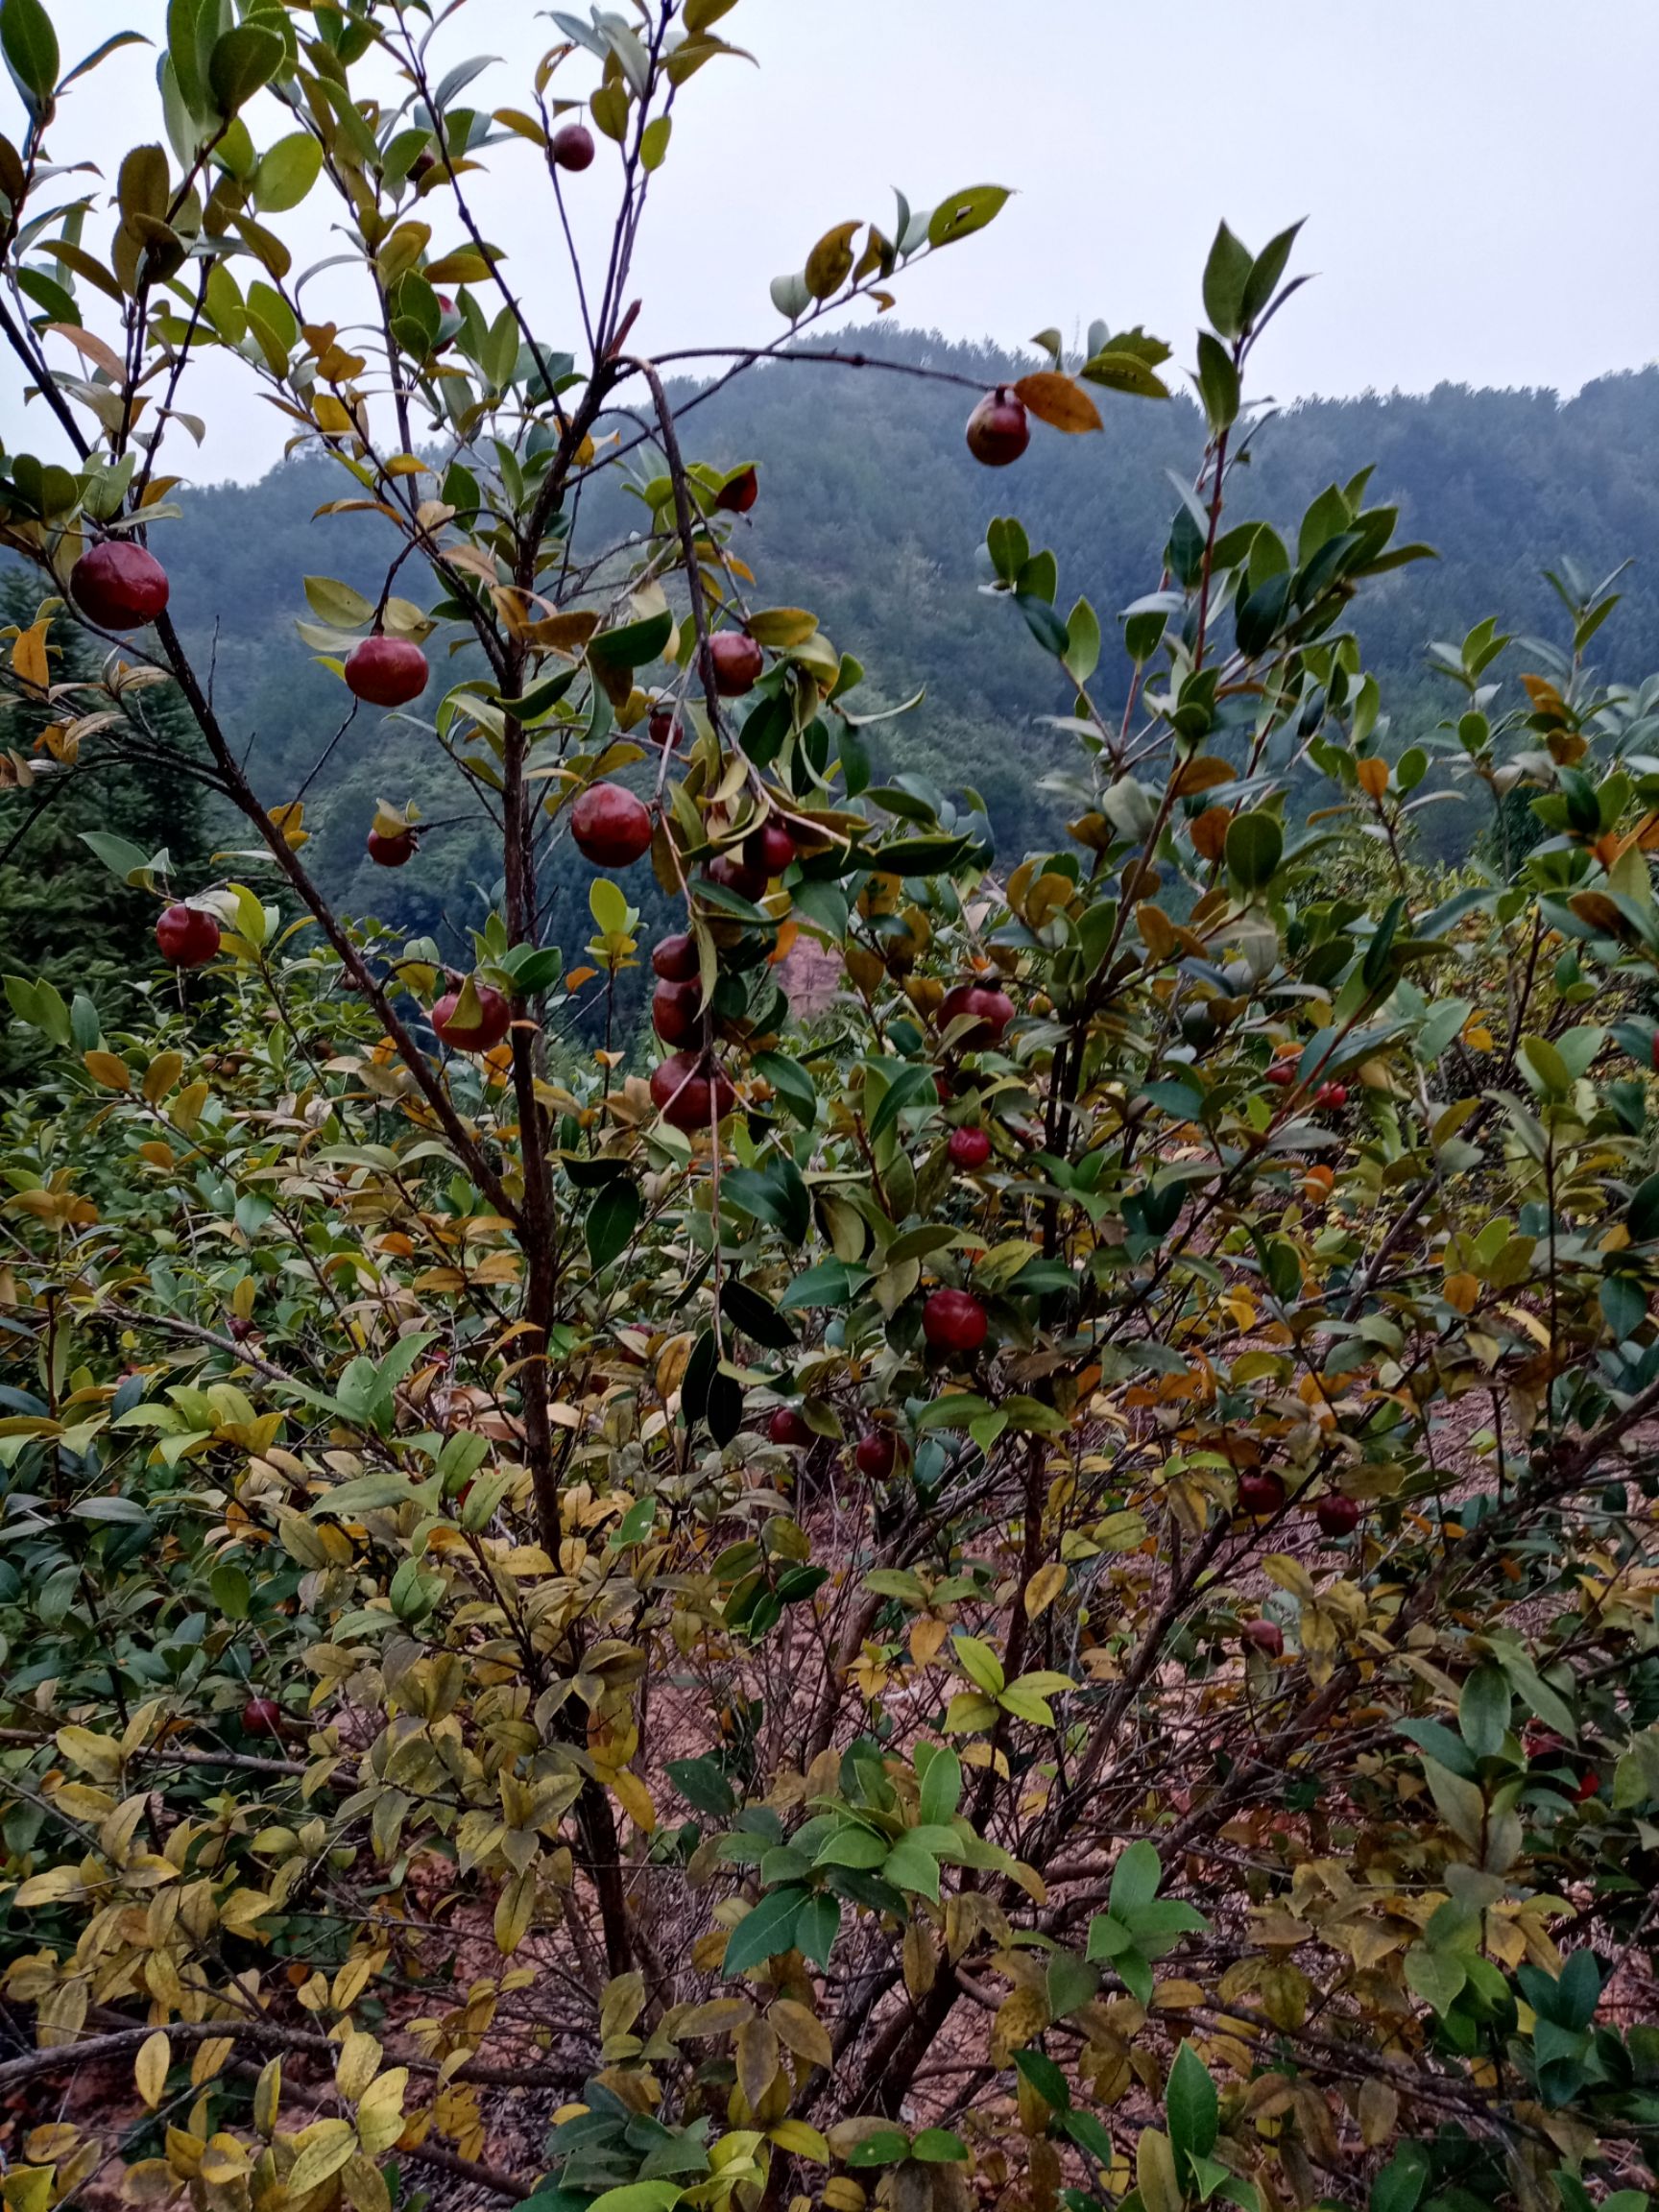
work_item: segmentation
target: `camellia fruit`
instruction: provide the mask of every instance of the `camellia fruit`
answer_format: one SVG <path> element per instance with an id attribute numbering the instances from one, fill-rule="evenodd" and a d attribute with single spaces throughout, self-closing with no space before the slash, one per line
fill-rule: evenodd
<path id="1" fill-rule="evenodd" d="M 1287 1060 L 1279 1060 L 1269 1066 L 1265 1072 L 1265 1081 L 1279 1088 L 1289 1088 L 1295 1082 L 1295 1069 L 1293 1063 Z"/>
<path id="2" fill-rule="evenodd" d="M 779 1446 L 804 1449 L 810 1447 L 815 1440 L 815 1434 L 798 1411 L 788 1407 L 781 1407 L 772 1413 L 768 1426 L 768 1435 L 771 1442 Z"/>
<path id="3" fill-rule="evenodd" d="M 647 728 L 649 739 L 660 748 L 677 745 L 679 737 L 679 723 L 673 709 L 665 704 L 653 707 L 648 719 Z"/>
<path id="4" fill-rule="evenodd" d="M 796 848 L 793 838 L 782 823 L 774 819 L 766 822 L 745 839 L 741 851 L 745 864 L 762 874 L 768 880 L 781 875 L 796 858 Z"/>
<path id="5" fill-rule="evenodd" d="M 923 1305 L 922 1321 L 924 1335 L 931 1348 L 958 1357 L 974 1353 L 983 1345 L 988 1334 L 988 1318 L 980 1303 L 968 1292 L 952 1288 L 942 1288 L 931 1293 Z"/>
<path id="6" fill-rule="evenodd" d="M 666 981 L 685 982 L 695 979 L 701 971 L 698 950 L 693 937 L 684 932 L 674 932 L 661 939 L 651 953 L 651 965 L 657 976 Z"/>
<path id="7" fill-rule="evenodd" d="M 1334 1111 L 1342 1109 L 1347 1104 L 1348 1094 L 1346 1086 L 1338 1082 L 1327 1082 L 1321 1086 L 1316 1094 L 1316 1105 Z"/>
<path id="8" fill-rule="evenodd" d="M 727 853 L 719 855 L 709 864 L 707 872 L 709 879 L 739 897 L 753 902 L 764 895 L 769 878 L 759 868 L 752 866 L 740 853 Z"/>
<path id="9" fill-rule="evenodd" d="M 144 547 L 129 541 L 110 539 L 93 545 L 74 563 L 70 577 L 70 596 L 92 622 L 105 629 L 126 630 L 152 622 L 167 608 L 170 592 L 168 576 L 159 562 Z"/>
<path id="10" fill-rule="evenodd" d="M 277 1737 L 282 1733 L 283 1718 L 281 1708 L 276 1700 L 263 1696 L 252 1696 L 245 1703 L 241 1715 L 241 1726 L 248 1735 Z"/>
<path id="11" fill-rule="evenodd" d="M 723 630 L 709 640 L 716 689 L 721 696 L 733 697 L 747 693 L 758 680 L 763 670 L 764 661 L 760 646 L 742 631 Z"/>
<path id="12" fill-rule="evenodd" d="M 1284 1649 L 1283 1632 L 1277 1623 L 1267 1619 L 1260 1617 L 1245 1623 L 1240 1633 L 1245 1644 L 1272 1657 L 1282 1656 Z"/>
<path id="13" fill-rule="evenodd" d="M 652 998 L 653 1027 L 664 1043 L 677 1047 L 690 1043 L 698 1034 L 701 1021 L 701 988 L 696 981 L 661 980 L 655 987 Z"/>
<path id="14" fill-rule="evenodd" d="M 1321 1497 L 1317 1502 L 1314 1510 L 1316 1523 L 1324 1535 L 1334 1541 L 1352 1535 L 1362 1518 L 1362 1508 L 1358 1502 L 1340 1493 L 1333 1492 Z"/>
<path id="15" fill-rule="evenodd" d="M 649 808 L 637 795 L 617 783 L 600 782 L 587 788 L 573 805 L 570 819 L 572 836 L 582 854 L 598 867 L 614 868 L 630 866 L 649 850 L 653 833 Z"/>
<path id="16" fill-rule="evenodd" d="M 992 1147 L 988 1134 L 982 1129 L 965 1126 L 951 1131 L 948 1145 L 949 1157 L 953 1166 L 966 1172 L 974 1172 L 983 1167 L 990 1159 Z"/>
<path id="17" fill-rule="evenodd" d="M 473 987 L 479 1012 L 473 1021 L 456 1021 L 462 993 L 451 991 L 434 1004 L 430 1018 L 433 1029 L 443 1042 L 457 1050 L 483 1054 L 494 1048 L 507 1036 L 512 1019 L 510 1002 L 503 994 L 488 984 L 474 981 Z"/>
<path id="18" fill-rule="evenodd" d="M 1013 1019 L 1016 1010 L 1007 995 L 998 989 L 971 982 L 958 983 L 946 993 L 938 1011 L 937 1025 L 942 1032 L 949 1030 L 952 1022 L 968 1016 L 974 1024 L 955 1042 L 960 1049 L 981 1049 L 998 1044 Z"/>
<path id="19" fill-rule="evenodd" d="M 1286 1503 L 1286 1492 L 1283 1480 L 1277 1473 L 1266 1469 L 1252 1469 L 1239 1474 L 1237 1489 L 1238 1511 L 1253 1516 L 1269 1515 L 1278 1512 Z"/>
<path id="20" fill-rule="evenodd" d="M 735 1093 L 724 1070 L 714 1065 L 712 1077 L 702 1055 L 683 1050 L 659 1063 L 650 1079 L 651 1098 L 669 1125 L 684 1132 L 709 1128 L 710 1121 L 724 1119 L 735 1105 Z"/>
<path id="21" fill-rule="evenodd" d="M 747 513 L 756 503 L 758 488 L 757 468 L 752 464 L 725 483 L 714 497 L 714 506 L 721 511 L 738 514 Z"/>
<path id="22" fill-rule="evenodd" d="M 180 902 L 168 906 L 157 920 L 155 932 L 156 944 L 163 957 L 174 966 L 187 970 L 204 966 L 218 954 L 222 931 L 213 914 Z"/>
<path id="23" fill-rule="evenodd" d="M 413 641 L 377 633 L 357 642 L 346 660 L 344 671 L 348 686 L 363 703 L 388 709 L 403 707 L 421 695 L 429 681 L 429 666 L 423 651 Z"/>
<path id="24" fill-rule="evenodd" d="M 554 133 L 549 143 L 549 156 L 558 167 L 576 174 L 591 166 L 595 154 L 595 141 L 588 127 L 577 121 L 571 121 L 559 128 Z"/>
<path id="25" fill-rule="evenodd" d="M 966 437 L 971 454 L 985 467 L 998 468 L 1008 466 L 1020 458 L 1028 446 L 1030 432 L 1026 409 L 1016 394 L 1005 387 L 998 387 L 976 403 L 967 424 Z"/>
<path id="26" fill-rule="evenodd" d="M 898 1445 L 897 1437 L 891 1430 L 872 1427 L 865 1431 L 856 1448 L 854 1456 L 857 1469 L 866 1479 L 875 1481 L 885 1480 L 892 1473 L 897 1462 Z"/>
<path id="27" fill-rule="evenodd" d="M 416 836 L 413 827 L 400 831 L 389 833 L 372 828 L 367 836 L 367 851 L 372 861 L 380 866 L 395 869 L 403 867 L 416 852 Z"/>

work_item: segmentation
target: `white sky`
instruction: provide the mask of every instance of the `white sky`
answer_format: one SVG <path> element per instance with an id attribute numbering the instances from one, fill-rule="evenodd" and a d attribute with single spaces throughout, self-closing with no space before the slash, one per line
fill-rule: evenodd
<path id="1" fill-rule="evenodd" d="M 1659 75 L 1659 6 L 1652 0 L 743 0 L 718 28 L 760 61 L 711 64 L 685 88 L 637 270 L 646 307 L 636 341 L 659 351 L 776 334 L 766 285 L 833 223 L 858 215 L 890 224 L 894 183 L 921 206 L 971 182 L 999 181 L 1020 194 L 994 227 L 897 283 L 900 318 L 959 336 L 1020 342 L 1041 327 L 1144 322 L 1190 359 L 1204 252 L 1220 215 L 1255 246 L 1288 220 L 1309 217 L 1297 266 L 1319 272 L 1264 342 L 1258 377 L 1278 396 L 1425 389 L 1441 380 L 1574 389 L 1592 376 L 1659 357 L 1659 286 L 1654 285 L 1659 145 L 1649 113 Z M 580 350 L 558 238 L 531 149 L 501 150 L 501 178 L 476 194 L 484 230 L 510 252 L 509 273 L 549 342 Z M 150 52 L 130 49 L 74 90 L 53 141 L 58 156 L 97 159 L 112 186 L 116 149 L 160 133 Z M 199 480 L 257 475 L 281 452 L 283 425 L 232 364 L 196 371 L 181 399 L 212 420 L 204 451 L 170 456 Z M 531 65 L 555 32 L 526 0 L 470 0 L 441 35 L 440 63 L 486 51 L 508 58 L 465 95 L 484 106 L 522 105 Z M 159 36 L 165 0 L 50 0 L 67 63 L 124 23 Z M 39 403 L 22 413 L 20 375 L 0 365 L 0 431 L 9 448 L 58 449 Z M 276 219 L 301 266 L 331 251 L 321 186 L 302 211 Z M 609 203 L 614 152 L 606 143 L 569 197 L 598 218 Z M 268 98 L 249 112 L 260 144 L 287 126 Z M 0 126 L 18 135 L 15 92 L 0 79 Z M 573 60 L 567 80 L 588 88 L 591 66 Z M 87 239 L 104 244 L 108 219 L 96 217 Z"/>

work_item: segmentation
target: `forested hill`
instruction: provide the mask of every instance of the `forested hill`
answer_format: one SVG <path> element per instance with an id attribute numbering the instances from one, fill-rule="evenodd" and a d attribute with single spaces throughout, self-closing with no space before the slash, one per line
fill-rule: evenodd
<path id="1" fill-rule="evenodd" d="M 1154 585 L 1176 497 L 1166 470 L 1190 477 L 1202 442 L 1194 409 L 1104 397 L 1105 434 L 1069 441 L 1038 428 L 1024 461 L 1002 473 L 974 467 L 961 439 L 969 396 L 913 377 L 832 365 L 758 368 L 689 413 L 683 433 L 689 455 L 722 463 L 757 458 L 763 486 L 745 553 L 763 580 L 762 604 L 803 604 L 867 664 L 870 691 L 891 704 L 926 685 L 924 708 L 883 731 L 886 769 L 909 763 L 987 795 L 1005 856 L 1036 835 L 1046 808 L 1035 780 L 1058 745 L 1033 719 L 1060 708 L 1044 661 L 1012 610 L 980 596 L 975 554 L 992 515 L 1013 511 L 1060 559 L 1062 607 L 1085 591 L 1105 619 Z M 1423 672 L 1424 646 L 1496 611 L 1507 629 L 1555 631 L 1558 609 L 1538 572 L 1565 553 L 1599 576 L 1631 555 L 1623 605 L 1597 641 L 1607 669 L 1635 678 L 1659 661 L 1659 370 L 1603 378 L 1564 405 L 1551 394 L 1441 387 L 1429 395 L 1297 403 L 1262 432 L 1232 510 L 1292 522 L 1322 487 L 1374 462 L 1373 493 L 1401 504 L 1404 537 L 1427 539 L 1443 556 L 1379 580 L 1365 599 L 1359 627 L 1400 730 L 1434 720 L 1451 703 Z M 272 800 L 287 797 L 340 721 L 346 696 L 294 634 L 307 571 L 375 588 L 373 518 L 311 519 L 319 504 L 350 489 L 323 462 L 280 466 L 257 485 L 184 491 L 185 518 L 158 537 L 181 617 L 196 645 L 216 655 L 216 693 Z M 422 926 L 464 921 L 485 861 L 464 830 L 431 839 L 417 867 L 391 880 L 358 863 L 373 798 L 409 796 L 408 745 L 362 714 L 316 787 L 317 858 L 337 893 Z M 887 329 L 856 343 L 993 382 L 1010 367 L 1002 355 L 913 332 Z M 642 510 L 616 491 L 588 504 L 583 531 L 628 526 Z M 427 815 L 453 814 L 462 792 L 420 789 Z M 1454 809 L 1424 817 L 1451 838 Z"/>

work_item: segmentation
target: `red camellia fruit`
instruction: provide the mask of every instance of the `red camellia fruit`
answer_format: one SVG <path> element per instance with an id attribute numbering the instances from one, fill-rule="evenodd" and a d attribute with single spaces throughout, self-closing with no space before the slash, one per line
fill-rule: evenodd
<path id="1" fill-rule="evenodd" d="M 745 839 L 741 850 L 744 863 L 769 879 L 781 875 L 797 856 L 794 840 L 783 824 L 774 819 L 766 822 Z"/>
<path id="2" fill-rule="evenodd" d="M 860 1474 L 872 1481 L 885 1480 L 892 1473 L 898 1457 L 898 1440 L 891 1429 L 872 1428 L 864 1432 L 855 1450 L 855 1464 Z"/>
<path id="3" fill-rule="evenodd" d="M 966 437 L 971 454 L 985 467 L 1003 468 L 1022 457 L 1028 445 L 1030 433 L 1025 406 L 1007 387 L 998 387 L 976 403 L 967 424 Z"/>
<path id="4" fill-rule="evenodd" d="M 683 1050 L 659 1063 L 650 1079 L 651 1098 L 669 1125 L 684 1132 L 709 1128 L 711 1119 L 724 1119 L 735 1105 L 735 1093 L 724 1070 L 715 1066 L 710 1077 L 708 1062 L 700 1055 Z"/>
<path id="5" fill-rule="evenodd" d="M 747 513 L 756 503 L 758 490 L 757 468 L 750 465 L 725 484 L 715 495 L 714 504 L 721 511 L 739 514 Z"/>
<path id="6" fill-rule="evenodd" d="M 649 740 L 660 748 L 679 744 L 679 723 L 673 709 L 666 705 L 659 705 L 650 711 L 647 727 Z"/>
<path id="7" fill-rule="evenodd" d="M 1015 1009 L 1008 996 L 998 989 L 966 981 L 948 990 L 941 1003 L 937 1020 L 941 1033 L 949 1029 L 952 1022 L 962 1017 L 972 1017 L 973 1026 L 955 1042 L 960 1049 L 981 1049 L 998 1044 L 1014 1018 Z"/>
<path id="8" fill-rule="evenodd" d="M 991 1157 L 991 1143 L 988 1134 L 982 1129 L 964 1126 L 951 1131 L 948 1146 L 949 1157 L 954 1166 L 968 1172 L 974 1172 L 983 1167 Z"/>
<path id="9" fill-rule="evenodd" d="M 1333 1541 L 1352 1535 L 1362 1518 L 1362 1508 L 1358 1502 L 1340 1493 L 1333 1492 L 1321 1497 L 1315 1506 L 1315 1519 L 1322 1533 Z"/>
<path id="10" fill-rule="evenodd" d="M 1238 1511 L 1253 1516 L 1268 1515 L 1278 1512 L 1286 1503 L 1285 1483 L 1277 1473 L 1266 1469 L 1252 1469 L 1241 1472 L 1238 1480 L 1237 1491 Z"/>
<path id="11" fill-rule="evenodd" d="M 245 1703 L 241 1715 L 241 1725 L 246 1733 L 258 1736 L 278 1737 L 282 1731 L 283 1718 L 280 1706 L 275 1699 L 263 1696 L 252 1696 Z"/>
<path id="12" fill-rule="evenodd" d="M 468 1052 L 486 1053 L 501 1043 L 508 1033 L 512 1018 L 508 998 L 492 986 L 474 981 L 474 990 L 480 1010 L 474 1022 L 457 1022 L 456 1018 L 461 993 L 452 991 L 441 998 L 431 1010 L 431 1023 L 437 1035 L 452 1048 Z"/>
<path id="13" fill-rule="evenodd" d="M 219 924 L 211 913 L 181 903 L 175 903 L 165 909 L 156 925 L 156 940 L 162 956 L 175 967 L 189 969 L 202 967 L 214 958 L 219 951 L 221 935 Z"/>
<path id="14" fill-rule="evenodd" d="M 428 683 L 429 669 L 424 652 L 414 641 L 376 633 L 355 644 L 345 663 L 345 680 L 355 696 L 367 704 L 388 709 L 404 706 L 420 696 Z"/>
<path id="15" fill-rule="evenodd" d="M 656 985 L 652 998 L 652 1024 L 664 1043 L 675 1046 L 686 1045 L 698 1034 L 701 1018 L 701 990 L 698 982 L 662 980 Z"/>
<path id="16" fill-rule="evenodd" d="M 768 1435 L 771 1442 L 778 1446 L 806 1449 L 815 1441 L 815 1434 L 798 1411 L 788 1407 L 781 1407 L 772 1413 L 768 1426 Z"/>
<path id="17" fill-rule="evenodd" d="M 1276 1623 L 1264 1618 L 1257 1618 L 1243 1624 L 1241 1635 L 1245 1644 L 1274 1657 L 1282 1656 L 1284 1649 L 1283 1632 Z"/>
<path id="18" fill-rule="evenodd" d="M 1287 1060 L 1281 1060 L 1273 1063 L 1265 1071 L 1265 1081 L 1279 1088 L 1289 1088 L 1295 1082 L 1295 1070 L 1293 1063 Z"/>
<path id="19" fill-rule="evenodd" d="M 763 871 L 750 864 L 740 853 L 720 854 L 709 865 L 707 872 L 709 879 L 738 896 L 753 902 L 764 896 L 769 878 Z"/>
<path id="20" fill-rule="evenodd" d="M 612 868 L 630 866 L 648 851 L 653 837 L 650 810 L 637 795 L 617 783 L 600 782 L 587 788 L 573 805 L 570 819 L 572 836 L 581 854 L 596 866 Z"/>
<path id="21" fill-rule="evenodd" d="M 675 932 L 663 937 L 652 950 L 651 963 L 654 973 L 661 979 L 674 982 L 684 982 L 695 979 L 701 970 L 696 943 L 688 933 Z"/>
<path id="22" fill-rule="evenodd" d="M 1348 1096 L 1346 1086 L 1337 1082 L 1328 1082 L 1321 1086 L 1316 1094 L 1316 1105 L 1333 1111 L 1339 1110 L 1346 1105 Z"/>
<path id="23" fill-rule="evenodd" d="M 923 1306 L 922 1322 L 924 1334 L 930 1347 L 956 1357 L 974 1353 L 984 1344 L 988 1332 L 988 1318 L 980 1303 L 968 1292 L 952 1288 L 941 1288 L 930 1294 Z"/>
<path id="24" fill-rule="evenodd" d="M 549 143 L 550 157 L 557 166 L 570 172 L 583 172 L 591 165 L 595 155 L 595 142 L 591 133 L 584 124 L 573 120 L 558 128 Z"/>
<path id="25" fill-rule="evenodd" d="M 165 569 L 146 548 L 129 541 L 108 540 L 91 546 L 72 566 L 69 590 L 76 603 L 94 624 L 107 629 L 125 630 L 154 621 L 167 607 L 171 588 Z"/>
<path id="26" fill-rule="evenodd" d="M 413 829 L 387 834 L 372 828 L 367 838 L 367 851 L 372 861 L 380 866 L 395 869 L 404 866 L 416 851 L 416 837 Z"/>
<path id="27" fill-rule="evenodd" d="M 756 641 L 740 631 L 726 630 L 717 633 L 709 641 L 716 689 L 721 696 L 739 696 L 749 691 L 759 679 L 764 665 L 762 651 Z"/>

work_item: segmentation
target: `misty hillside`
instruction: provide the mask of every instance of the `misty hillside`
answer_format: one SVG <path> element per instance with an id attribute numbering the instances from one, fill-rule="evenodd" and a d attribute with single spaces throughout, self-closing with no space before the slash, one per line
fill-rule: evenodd
<path id="1" fill-rule="evenodd" d="M 758 369 L 686 415 L 682 433 L 689 458 L 760 462 L 762 492 L 741 549 L 759 578 L 759 603 L 810 606 L 833 639 L 865 661 L 871 703 L 894 703 L 926 685 L 925 707 L 878 733 L 886 770 L 908 763 L 985 793 L 1006 857 L 1039 835 L 1047 816 L 1034 780 L 1060 743 L 1033 721 L 1069 704 L 1015 613 L 979 595 L 975 554 L 991 516 L 1010 511 L 1059 556 L 1062 607 L 1086 591 L 1111 637 L 1111 616 L 1155 584 L 1176 497 L 1166 471 L 1190 477 L 1203 445 L 1196 410 L 1103 396 L 1104 435 L 1068 441 L 1039 427 L 1024 461 L 1004 472 L 976 468 L 962 445 L 968 395 L 879 370 L 795 364 Z M 1451 702 L 1423 670 L 1424 646 L 1496 611 L 1508 629 L 1551 631 L 1559 611 L 1538 571 L 1565 553 L 1598 575 L 1634 556 L 1624 602 L 1596 646 L 1609 671 L 1636 678 L 1659 661 L 1659 370 L 1604 378 L 1563 405 L 1551 394 L 1440 388 L 1426 397 L 1302 402 L 1263 430 L 1228 513 L 1291 522 L 1326 483 L 1375 463 L 1372 495 L 1400 503 L 1403 537 L 1428 539 L 1443 556 L 1378 580 L 1360 605 L 1358 627 L 1400 733 L 1432 723 Z M 385 525 L 358 517 L 312 520 L 315 508 L 351 488 L 324 461 L 280 466 L 259 483 L 183 492 L 185 518 L 156 535 L 187 636 L 216 665 L 216 695 L 272 801 L 289 797 L 350 704 L 294 634 L 306 572 L 337 575 L 373 592 Z M 417 867 L 392 880 L 359 860 L 373 799 L 418 794 L 428 817 L 454 813 L 467 795 L 406 772 L 407 739 L 364 711 L 313 788 L 314 857 L 336 893 L 421 927 L 464 922 L 485 853 L 464 828 L 431 839 Z M 857 338 L 904 361 L 936 363 L 990 384 L 1009 364 L 992 351 L 897 329 Z M 583 539 L 630 528 L 641 510 L 617 486 L 584 503 Z M 1425 818 L 1453 850 L 1473 834 L 1448 807 Z M 1109 701 L 1118 682 L 1109 644 L 1098 692 Z"/>

